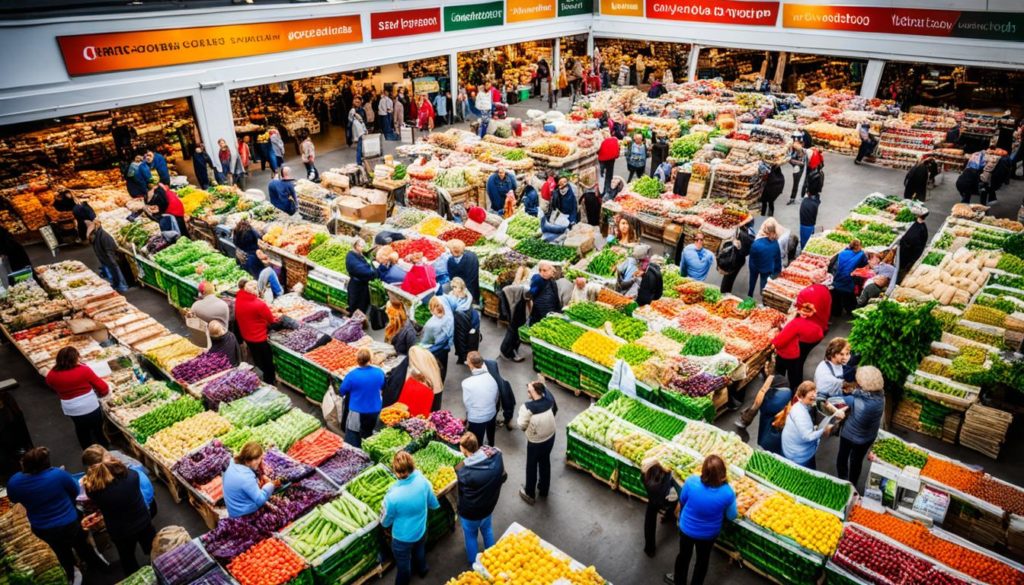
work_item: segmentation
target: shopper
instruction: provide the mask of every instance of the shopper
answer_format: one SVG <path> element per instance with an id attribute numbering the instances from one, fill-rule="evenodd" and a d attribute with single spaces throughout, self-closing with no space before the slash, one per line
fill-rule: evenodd
<path id="1" fill-rule="evenodd" d="M 530 320 L 531 324 L 539 322 L 550 313 L 561 310 L 562 304 L 555 276 L 555 268 L 550 262 L 542 260 L 538 264 L 538 272 L 531 277 L 528 294 L 531 301 Z"/>
<path id="2" fill-rule="evenodd" d="M 490 81 L 486 81 L 482 89 L 478 87 L 474 104 L 480 118 L 479 123 L 479 135 L 481 138 L 486 135 L 490 121 L 494 106 L 491 89 L 492 86 Z"/>
<path id="3" fill-rule="evenodd" d="M 918 207 L 914 212 L 916 217 L 914 222 L 899 240 L 899 274 L 903 275 L 917 262 L 927 245 L 929 234 L 926 223 L 928 211 Z"/>
<path id="4" fill-rule="evenodd" d="M 514 195 L 517 185 L 514 174 L 510 173 L 502 166 L 498 166 L 497 170 L 487 179 L 486 190 L 490 212 L 503 216 L 505 200 L 509 193 Z"/>
<path id="5" fill-rule="evenodd" d="M 465 282 L 459 277 L 454 277 L 449 284 L 449 292 L 443 295 L 443 299 L 448 305 L 453 317 L 454 332 L 453 343 L 457 360 L 456 365 L 465 364 L 468 353 L 479 349 L 480 339 L 480 315 L 473 306 L 473 301 L 472 297 L 466 288 Z"/>
<path id="6" fill-rule="evenodd" d="M 294 215 L 297 211 L 298 205 L 291 168 L 286 166 L 282 166 L 280 172 L 280 177 L 271 180 L 267 187 L 268 197 L 272 204 L 287 215 Z"/>
<path id="7" fill-rule="evenodd" d="M 136 545 L 140 546 L 145 555 L 149 555 L 156 533 L 149 511 L 142 494 L 139 473 L 114 458 L 103 460 L 88 467 L 82 482 L 86 494 L 91 502 L 96 505 L 102 515 L 106 530 L 117 549 L 123 573 L 126 578 L 140 568 L 135 555 Z"/>
<path id="8" fill-rule="evenodd" d="M 348 303 L 347 310 L 350 316 L 354 315 L 358 311 L 368 314 L 371 302 L 369 287 L 370 282 L 377 277 L 377 273 L 364 255 L 366 247 L 365 240 L 357 237 L 353 243 L 352 249 L 347 253 L 345 263 L 349 279 L 347 287 Z"/>
<path id="9" fill-rule="evenodd" d="M 847 395 L 844 389 L 846 384 L 845 377 L 845 369 L 851 357 L 851 346 L 846 338 L 836 337 L 831 340 L 826 347 L 825 358 L 818 365 L 815 370 L 813 379 L 815 384 L 818 400 L 826 400 L 834 398 L 843 398 Z"/>
<path id="10" fill-rule="evenodd" d="M 489 373 L 479 352 L 473 351 L 467 356 L 467 361 L 470 371 L 470 376 L 462 381 L 462 392 L 467 421 L 467 430 L 474 435 L 480 444 L 486 443 L 493 447 L 496 426 L 499 391 L 497 382 Z"/>
<path id="11" fill-rule="evenodd" d="M 247 219 L 241 219 L 236 225 L 232 234 L 232 241 L 236 249 L 236 256 L 241 256 L 244 258 L 243 263 L 243 267 L 248 273 L 254 277 L 258 275 L 262 267 L 262 263 L 257 255 L 259 248 L 259 243 L 261 236 L 251 225 Z"/>
<path id="12" fill-rule="evenodd" d="M 750 275 L 750 281 L 748 287 L 748 297 L 752 297 L 759 283 L 762 291 L 770 276 L 777 275 L 782 269 L 782 261 L 781 250 L 777 243 L 779 227 L 774 218 L 768 218 L 763 223 L 755 239 L 751 245 L 748 260 Z"/>
<path id="13" fill-rule="evenodd" d="M 715 261 L 714 254 L 708 250 L 704 248 L 704 236 L 702 232 L 697 232 L 692 243 L 686 246 L 683 251 L 680 272 L 682 275 L 701 282 L 705 281 L 709 272 Z"/>
<path id="14" fill-rule="evenodd" d="M 395 585 L 406 585 L 410 583 L 413 570 L 421 578 L 426 576 L 428 569 L 425 553 L 426 534 L 428 511 L 438 509 L 440 505 L 428 480 L 416 469 L 413 457 L 407 451 L 399 451 L 393 457 L 391 467 L 398 480 L 388 490 L 383 500 L 383 517 L 380 524 L 385 528 L 391 529 L 392 549 L 397 572 Z"/>
<path id="15" fill-rule="evenodd" d="M 424 327 L 420 345 L 428 350 L 435 358 L 441 373 L 442 384 L 446 378 L 449 353 L 454 341 L 454 318 L 449 305 L 439 295 L 433 295 L 428 304 L 431 315 Z"/>
<path id="16" fill-rule="evenodd" d="M 416 344 L 418 335 L 415 321 L 409 318 L 408 312 L 405 306 L 400 300 L 391 299 L 385 309 L 389 321 L 385 327 L 385 342 L 391 344 L 399 355 L 407 355 L 410 348 Z"/>
<path id="17" fill-rule="evenodd" d="M 626 160 L 628 173 L 627 182 L 633 181 L 634 177 L 641 178 L 645 175 L 646 166 L 649 155 L 647 146 L 644 140 L 643 134 L 638 132 L 633 135 L 632 141 L 626 149 Z"/>
<path id="18" fill-rule="evenodd" d="M 57 354 L 54 366 L 46 376 L 46 384 L 56 392 L 61 401 L 62 412 L 72 420 L 79 443 L 83 449 L 94 443 L 109 446 L 103 431 L 103 417 L 98 398 L 106 396 L 110 390 L 108 384 L 87 365 L 81 364 L 78 350 L 70 345 L 60 350 Z"/>
<path id="19" fill-rule="evenodd" d="M 754 234 L 748 226 L 738 226 L 733 238 L 722 243 L 716 257 L 717 269 L 722 276 L 721 293 L 726 294 L 731 294 L 737 275 L 746 264 L 754 239 Z"/>
<path id="20" fill-rule="evenodd" d="M 152 168 L 146 161 L 144 155 L 136 155 L 135 160 L 138 164 L 134 166 L 134 173 L 133 178 L 136 189 L 148 190 L 149 185 L 159 181 L 154 179 L 152 175 Z M 134 194 L 129 190 L 130 194 Z"/>
<path id="21" fill-rule="evenodd" d="M 474 305 L 480 303 L 479 271 L 479 259 L 475 253 L 467 250 L 464 241 L 455 239 L 448 242 L 448 248 L 451 254 L 447 261 L 447 270 L 450 278 L 461 278 L 465 283 L 467 289 L 471 294 Z"/>
<path id="22" fill-rule="evenodd" d="M 896 270 L 894 266 L 884 261 L 881 254 L 874 252 L 869 252 L 867 255 L 868 264 L 867 266 L 874 276 L 883 276 L 889 278 L 894 277 Z"/>
<path id="23" fill-rule="evenodd" d="M 870 134 L 870 126 L 868 122 L 862 122 L 858 125 L 857 130 L 860 141 L 857 155 L 853 164 L 859 165 L 864 158 L 867 157 L 873 160 L 873 154 L 877 144 L 877 140 Z"/>
<path id="24" fill-rule="evenodd" d="M 618 139 L 609 134 L 601 143 L 598 153 L 598 157 L 600 173 L 604 180 L 604 186 L 603 193 L 610 191 L 616 161 L 620 154 L 620 144 Z"/>
<path id="25" fill-rule="evenodd" d="M 264 449 L 260 443 L 253 441 L 245 444 L 238 453 L 223 474 L 223 486 L 224 502 L 227 509 L 228 517 L 237 518 L 251 514 L 262 507 L 281 483 L 279 479 L 272 481 L 264 475 L 263 469 Z"/>
<path id="26" fill-rule="evenodd" d="M 833 274 L 832 295 L 833 293 L 832 308 L 832 316 L 841 316 L 845 313 L 851 313 L 856 307 L 855 284 L 852 273 L 857 269 L 867 265 L 867 258 L 861 247 L 860 239 L 853 239 L 847 247 L 841 251 L 836 258 Z"/>
<path id="27" fill-rule="evenodd" d="M 0 482 L 6 483 L 13 474 L 20 470 L 20 460 L 24 453 L 31 449 L 34 445 L 25 420 L 25 416 L 11 392 L 17 386 L 0 389 Z"/>
<path id="28" fill-rule="evenodd" d="M 674 510 L 676 502 L 672 472 L 656 459 L 652 457 L 642 462 L 643 481 L 647 494 L 647 502 L 644 521 L 644 552 L 649 557 L 654 557 L 656 550 L 656 538 L 657 518 L 658 514 L 663 514 L 662 523 L 672 523 L 675 519 Z"/>
<path id="29" fill-rule="evenodd" d="M 227 357 L 233 367 L 238 367 L 241 361 L 240 348 L 237 339 L 233 333 L 227 330 L 227 323 L 218 319 L 214 319 L 208 324 L 209 343 L 209 347 L 207 351 L 212 354 L 220 354 Z"/>
<path id="30" fill-rule="evenodd" d="M 792 178 L 792 185 L 790 198 L 787 205 L 794 204 L 800 187 L 800 183 L 806 167 L 807 161 L 807 156 L 804 147 L 802 143 L 795 140 L 794 141 L 789 152 L 789 163 L 791 168 Z"/>
<path id="31" fill-rule="evenodd" d="M 483 539 L 484 551 L 495 544 L 492 525 L 492 515 L 499 499 L 502 485 L 508 478 L 504 468 L 502 452 L 494 449 L 490 455 L 481 449 L 477 436 L 471 432 L 465 432 L 460 439 L 460 451 L 465 459 L 456 466 L 458 497 L 458 512 L 464 536 L 467 559 L 470 565 L 474 563 L 479 550 L 477 534 Z"/>
<path id="32" fill-rule="evenodd" d="M 279 278 L 275 269 L 271 264 L 268 255 L 262 250 L 257 250 L 256 257 L 259 262 L 259 272 L 255 275 L 257 279 L 257 294 L 269 303 L 284 293 L 283 287 L 281 286 Z"/>
<path id="33" fill-rule="evenodd" d="M 425 133 L 430 131 L 434 128 L 435 120 L 437 115 L 428 95 L 424 93 L 421 98 L 417 113 L 417 126 L 420 131 Z"/>
<path id="34" fill-rule="evenodd" d="M 855 485 L 859 482 L 864 458 L 877 437 L 885 407 L 884 380 L 880 370 L 872 366 L 862 366 L 857 368 L 856 375 L 857 388 L 850 395 L 852 402 L 849 407 L 840 434 L 840 442 L 837 460 L 837 476 L 842 480 L 847 480 Z"/>
<path id="35" fill-rule="evenodd" d="M 802 196 L 806 196 L 808 192 L 815 193 L 822 193 L 824 184 L 824 157 L 820 149 L 816 148 L 808 148 L 807 154 L 806 178 L 803 185 L 802 192 Z"/>
<path id="36" fill-rule="evenodd" d="M 451 123 L 449 116 L 450 109 L 449 104 L 451 100 L 451 96 L 450 92 L 439 92 L 435 96 L 433 100 L 433 106 L 435 114 L 434 123 L 435 128 Z"/>
<path id="37" fill-rule="evenodd" d="M 664 285 L 660 264 L 651 257 L 650 249 L 648 245 L 645 257 L 640 260 L 642 269 L 639 273 L 634 275 L 634 279 L 640 281 L 635 299 L 638 306 L 642 307 L 662 298 Z"/>
<path id="38" fill-rule="evenodd" d="M 441 367 L 436 357 L 425 347 L 421 345 L 417 345 L 410 348 L 408 356 L 408 373 L 417 372 L 422 375 L 424 383 L 430 387 L 433 394 L 430 406 L 430 412 L 440 410 L 443 398 L 444 382 Z"/>
<path id="39" fill-rule="evenodd" d="M 744 410 L 735 424 L 741 429 L 745 429 L 752 423 L 754 418 L 759 416 L 757 445 L 771 453 L 782 454 L 781 441 L 781 431 L 773 425 L 774 419 L 779 412 L 783 411 L 792 398 L 791 386 L 787 377 L 781 374 L 767 374 L 751 406 Z"/>
<path id="40" fill-rule="evenodd" d="M 918 158 L 914 165 L 908 170 L 904 178 L 904 198 L 914 200 L 925 201 L 927 194 L 927 188 L 930 177 L 929 163 L 934 164 L 930 157 L 925 155 Z"/>
<path id="41" fill-rule="evenodd" d="M 136 155 L 128 165 L 124 172 L 124 177 L 126 181 L 126 187 L 128 192 L 131 197 L 136 198 L 143 197 L 148 189 L 149 183 L 148 177 L 141 177 L 139 173 L 140 166 L 144 164 L 144 157 L 141 155 Z"/>
<path id="42" fill-rule="evenodd" d="M 761 199 L 761 207 L 760 212 L 762 216 L 770 217 L 774 216 L 775 202 L 781 194 L 785 185 L 785 181 L 780 165 L 772 165 L 770 170 L 766 177 Z"/>
<path id="43" fill-rule="evenodd" d="M 118 292 L 123 294 L 129 288 L 120 267 L 117 256 L 117 244 L 113 237 L 105 230 L 101 221 L 97 219 L 92 222 L 88 238 L 92 245 L 93 250 L 100 264 L 101 270 L 107 272 L 111 286 Z"/>
<path id="44" fill-rule="evenodd" d="M 881 296 L 888 289 L 890 281 L 890 277 L 878 275 L 866 282 L 856 300 L 856 306 L 859 308 L 869 305 L 870 301 Z"/>
<path id="45" fill-rule="evenodd" d="M 145 152 L 144 159 L 147 164 L 151 169 L 156 171 L 158 175 L 160 183 L 167 185 L 171 183 L 167 159 L 160 153 L 150 149 Z"/>
<path id="46" fill-rule="evenodd" d="M 138 473 L 140 493 L 152 519 L 156 516 L 157 507 L 153 485 L 147 474 L 146 470 L 140 461 L 126 455 L 122 452 L 117 450 L 110 451 L 99 445 L 91 445 L 82 452 L 82 464 L 86 470 L 93 465 L 105 461 L 117 461 Z M 81 507 L 89 508 L 89 500 L 83 488 L 75 502 Z M 83 483 L 80 478 L 79 483 Z"/>
<path id="47" fill-rule="evenodd" d="M 303 131 L 302 135 L 303 137 L 299 147 L 301 160 L 304 165 L 306 173 L 306 179 L 313 182 L 320 182 L 319 172 L 315 165 L 316 155 L 315 145 L 312 140 L 309 131 Z"/>
<path id="48" fill-rule="evenodd" d="M 230 179 L 233 177 L 232 172 L 232 167 L 233 155 L 225 139 L 222 138 L 218 140 L 217 163 L 214 167 L 215 175 L 215 180 L 218 185 L 230 185 Z"/>
<path id="49" fill-rule="evenodd" d="M 527 441 L 526 468 L 526 483 L 519 492 L 520 497 L 528 504 L 533 505 L 536 497 L 547 498 L 550 485 L 550 456 L 555 440 L 556 427 L 555 418 L 558 408 L 553 396 L 541 382 L 535 381 L 527 383 L 528 400 L 521 408 L 517 420 L 518 427 L 525 432 Z"/>
<path id="50" fill-rule="evenodd" d="M 246 343 L 254 364 L 262 373 L 264 382 L 271 385 L 276 385 L 276 371 L 271 347 L 268 341 L 268 328 L 279 326 L 278 321 L 267 304 L 258 295 L 258 282 L 250 279 L 241 279 L 238 286 L 239 290 L 236 295 L 235 312 L 237 324 L 242 340 Z"/>
<path id="51" fill-rule="evenodd" d="M 717 455 L 712 454 L 705 458 L 700 475 L 692 475 L 685 482 L 679 494 L 680 515 L 679 519 L 680 537 L 679 552 L 675 561 L 675 572 L 665 576 L 665 581 L 671 585 L 678 583 L 684 585 L 687 581 L 691 556 L 696 548 L 696 558 L 691 585 L 702 585 L 706 576 L 712 548 L 725 520 L 733 520 L 737 517 L 736 494 L 727 481 L 727 470 L 724 461 Z"/>
<path id="52" fill-rule="evenodd" d="M 345 376 L 339 388 L 339 395 L 343 398 L 349 395 L 347 412 L 348 416 L 343 422 L 346 443 L 359 448 L 362 440 L 372 435 L 376 427 L 382 407 L 382 392 L 385 382 L 385 375 L 381 368 L 371 364 L 372 354 L 369 349 L 363 348 L 358 350 L 356 358 L 357 367 L 350 370 Z"/>
<path id="53" fill-rule="evenodd" d="M 827 418 L 816 428 L 810 414 L 816 400 L 816 387 L 813 381 L 804 381 L 798 386 L 795 394 L 786 409 L 778 414 L 784 422 L 782 433 L 782 448 L 783 456 L 801 466 L 816 470 L 815 455 L 821 438 L 829 435 L 833 429 L 831 422 L 833 417 L 841 420 L 845 416 L 842 410 Z"/>
<path id="54" fill-rule="evenodd" d="M 85 240 L 92 221 L 96 220 L 96 213 L 88 202 L 76 196 L 74 191 L 67 189 L 63 189 L 58 195 L 54 203 L 54 208 L 63 212 L 71 212 L 76 221 L 77 234 L 80 240 Z M 12 269 L 16 269 L 12 262 Z"/>
<path id="55" fill-rule="evenodd" d="M 21 471 L 14 474 L 7 485 L 7 495 L 12 504 L 20 504 L 25 507 L 32 532 L 52 549 L 65 572 L 69 582 L 80 582 L 81 574 L 75 565 L 75 553 L 91 565 L 102 563 L 86 540 L 75 505 L 79 490 L 78 484 L 68 472 L 51 466 L 49 450 L 45 447 L 36 447 L 27 451 L 21 459 Z"/>
<path id="56" fill-rule="evenodd" d="M 238 140 L 237 147 L 238 157 L 236 162 L 234 179 L 235 183 L 240 189 L 245 190 L 247 181 L 249 167 L 253 160 L 250 145 L 250 137 L 247 135 Z"/>
<path id="57" fill-rule="evenodd" d="M 285 145 L 279 131 L 272 126 L 269 130 L 271 154 L 275 162 L 274 168 L 275 176 L 278 169 L 284 170 L 283 166 L 285 161 Z"/>
<path id="58" fill-rule="evenodd" d="M 800 249 L 803 250 L 816 228 L 816 224 L 821 201 L 819 193 L 810 193 L 807 197 L 803 198 L 800 205 L 799 213 L 800 231 Z"/>
<path id="59" fill-rule="evenodd" d="M 820 327 L 813 319 L 816 309 L 809 303 L 798 306 L 796 316 L 788 322 L 771 341 L 776 353 L 776 372 L 787 376 L 791 387 L 797 387 L 803 380 L 803 366 L 811 348 L 823 339 L 823 333 Z"/>
<path id="60" fill-rule="evenodd" d="M 635 298 L 639 293 L 639 285 L 650 263 L 650 246 L 643 244 L 634 245 L 631 255 L 620 262 L 616 267 L 616 290 L 627 297 Z"/>
<path id="61" fill-rule="evenodd" d="M 624 215 L 616 215 L 609 229 L 608 243 L 626 246 L 634 245 L 638 242 L 638 238 L 629 220 Z"/>
<path id="62" fill-rule="evenodd" d="M 362 165 L 363 157 L 363 136 L 367 134 L 369 125 L 368 118 L 368 111 L 363 108 L 363 102 L 360 96 L 353 97 L 353 104 L 347 115 L 347 121 L 349 132 L 353 141 L 356 145 L 356 165 Z"/>
<path id="63" fill-rule="evenodd" d="M 207 281 L 201 281 L 197 287 L 200 298 L 193 303 L 190 310 L 191 315 L 206 323 L 209 323 L 216 319 L 226 323 L 230 323 L 230 308 L 227 302 L 219 297 L 217 293 L 216 288 L 213 284 Z"/>
<path id="64" fill-rule="evenodd" d="M 955 185 L 961 197 L 961 203 L 968 204 L 971 202 L 971 198 L 976 195 L 980 195 L 982 206 L 986 203 L 984 195 L 981 195 L 981 169 L 968 166 L 962 171 L 957 180 Z"/>
<path id="65" fill-rule="evenodd" d="M 552 241 L 560 237 L 579 221 L 579 209 L 576 189 L 570 184 L 567 176 L 560 176 L 557 182 L 557 186 L 552 190 L 547 212 L 541 219 L 542 238 L 546 241 Z"/>

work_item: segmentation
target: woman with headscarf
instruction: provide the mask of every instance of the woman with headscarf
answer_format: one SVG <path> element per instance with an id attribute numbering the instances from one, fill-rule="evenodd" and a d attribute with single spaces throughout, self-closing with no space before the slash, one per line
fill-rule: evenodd
<path id="1" fill-rule="evenodd" d="M 454 318 L 450 306 L 441 296 L 435 295 L 429 301 L 430 318 L 424 326 L 420 346 L 426 348 L 435 358 L 441 373 L 442 382 L 446 379 L 447 365 L 450 350 L 453 344 L 454 334 Z"/>

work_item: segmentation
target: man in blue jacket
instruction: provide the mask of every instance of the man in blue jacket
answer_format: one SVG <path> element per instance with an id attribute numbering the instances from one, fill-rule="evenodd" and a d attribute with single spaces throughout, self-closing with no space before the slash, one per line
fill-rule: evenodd
<path id="1" fill-rule="evenodd" d="M 750 279 L 748 287 L 748 296 L 752 297 L 759 283 L 762 291 L 770 276 L 777 275 L 782 269 L 782 263 L 781 250 L 777 242 L 779 235 L 779 227 L 774 218 L 768 218 L 762 225 L 757 237 L 751 247 L 748 261 L 750 272 Z"/>
<path id="2" fill-rule="evenodd" d="M 867 265 L 867 258 L 861 247 L 861 242 L 854 238 L 847 248 L 840 252 L 836 258 L 834 268 L 832 311 L 833 316 L 840 316 L 845 312 L 852 312 L 856 307 L 855 283 L 852 274 L 854 270 Z"/>
<path id="3" fill-rule="evenodd" d="M 510 192 L 514 193 L 517 186 L 515 177 L 504 168 L 499 166 L 498 168 L 489 178 L 486 185 L 486 191 L 491 212 L 503 215 L 505 200 L 508 193 Z"/>
<path id="4" fill-rule="evenodd" d="M 504 469 L 502 452 L 496 450 L 490 455 L 481 450 L 476 435 L 467 431 L 460 439 L 460 450 L 465 458 L 456 468 L 458 495 L 458 512 L 464 533 L 467 558 L 470 564 L 474 563 L 479 550 L 477 534 L 482 536 L 485 550 L 493 546 L 495 541 L 492 526 L 492 515 L 500 496 L 501 488 L 507 478 L 507 474 Z"/>
<path id="5" fill-rule="evenodd" d="M 274 206 L 289 215 L 293 215 L 297 209 L 297 197 L 295 191 L 291 168 L 286 166 L 281 169 L 281 177 L 273 180 L 268 184 L 268 193 L 270 201 Z"/>
<path id="6" fill-rule="evenodd" d="M 161 154 L 152 150 L 148 150 L 145 155 L 144 159 L 147 164 L 158 173 L 160 183 L 166 185 L 170 185 L 170 180 L 168 164 L 166 158 Z"/>
<path id="7" fill-rule="evenodd" d="M 425 548 L 428 510 L 438 509 L 440 505 L 429 482 L 422 473 L 415 469 L 415 462 L 411 454 L 405 451 L 400 451 L 393 456 L 392 467 L 398 480 L 389 489 L 383 500 L 383 517 L 380 524 L 385 528 L 390 528 L 392 535 L 392 549 L 397 572 L 395 583 L 399 585 L 406 585 L 410 582 L 413 569 L 421 577 L 425 577 L 428 571 L 425 553 Z"/>

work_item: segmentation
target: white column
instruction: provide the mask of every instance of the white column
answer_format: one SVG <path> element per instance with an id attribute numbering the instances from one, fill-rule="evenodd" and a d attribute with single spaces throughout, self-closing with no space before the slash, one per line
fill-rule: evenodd
<path id="1" fill-rule="evenodd" d="M 552 75 L 552 82 L 553 88 L 557 87 L 560 74 L 560 38 L 557 37 L 553 39 L 552 65 L 551 63 Z"/>
<path id="2" fill-rule="evenodd" d="M 453 108 L 459 90 L 458 67 L 458 51 L 453 51 L 448 55 L 449 65 L 450 90 L 451 92 L 453 103 Z"/>
<path id="3" fill-rule="evenodd" d="M 588 29 L 587 40 L 587 46 L 586 50 L 587 54 L 592 57 L 594 54 L 594 50 L 595 46 L 594 37 L 592 29 Z"/>
<path id="4" fill-rule="evenodd" d="M 882 60 L 873 59 L 868 61 L 860 93 L 861 96 L 869 99 L 875 97 L 879 87 L 886 62 Z"/>
<path id="5" fill-rule="evenodd" d="M 200 84 L 194 103 L 202 141 L 212 158 L 218 150 L 217 143 L 220 138 L 226 140 L 233 153 L 236 151 L 237 143 L 235 132 L 229 91 L 221 81 L 208 84 Z"/>
<path id="6" fill-rule="evenodd" d="M 688 57 L 688 66 L 687 81 L 694 81 L 696 77 L 699 59 L 699 55 L 701 48 L 699 45 L 693 44 Z"/>

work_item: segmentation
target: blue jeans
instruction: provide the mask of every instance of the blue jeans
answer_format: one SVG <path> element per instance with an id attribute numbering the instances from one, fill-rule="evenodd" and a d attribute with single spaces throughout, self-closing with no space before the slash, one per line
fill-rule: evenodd
<path id="1" fill-rule="evenodd" d="M 490 123 L 490 119 L 491 117 L 489 113 L 481 113 L 479 131 L 479 135 L 482 139 L 486 135 L 488 127 Z"/>
<path id="2" fill-rule="evenodd" d="M 358 165 L 362 165 L 363 153 L 363 145 L 362 136 L 356 140 L 356 162 Z"/>
<path id="3" fill-rule="evenodd" d="M 752 297 L 759 279 L 760 282 L 760 289 L 763 290 L 771 273 L 766 272 L 762 273 L 751 272 L 750 276 L 750 280 L 748 288 L 748 297 Z"/>
<path id="4" fill-rule="evenodd" d="M 113 289 L 119 292 L 125 292 L 128 288 L 125 278 L 118 265 L 107 265 L 103 264 L 102 266 L 106 269 L 109 274 L 109 281 Z"/>
<path id="5" fill-rule="evenodd" d="M 393 126 L 393 121 L 390 115 L 385 115 L 382 119 L 382 124 L 383 134 L 385 135 L 385 139 L 390 141 L 399 140 L 400 137 L 395 133 Z"/>
<path id="6" fill-rule="evenodd" d="M 495 541 L 492 528 L 492 517 L 488 516 L 481 520 L 470 520 L 460 517 L 460 522 L 462 526 L 465 540 L 465 545 L 468 562 L 472 565 L 479 551 L 477 539 L 478 532 L 482 535 L 484 546 L 484 551 L 494 545 Z"/>
<path id="7" fill-rule="evenodd" d="M 426 574 L 428 569 L 425 554 L 426 534 L 420 540 L 414 543 L 408 543 L 394 539 L 391 544 L 397 572 L 395 585 L 408 585 L 411 580 L 411 575 L 414 568 L 417 574 L 422 577 Z"/>
<path id="8" fill-rule="evenodd" d="M 800 225 L 799 231 L 800 233 L 800 248 L 802 252 L 807 242 L 810 238 L 814 231 L 815 226 L 810 226 Z"/>

